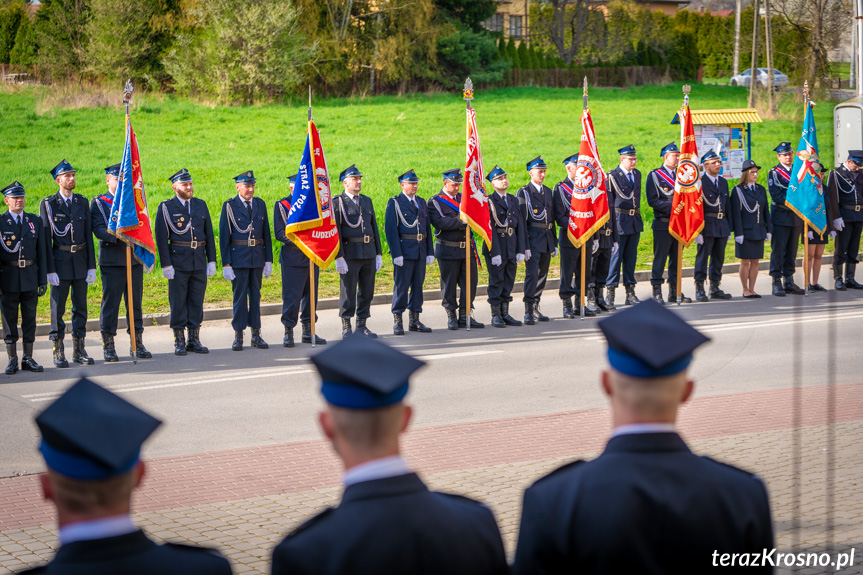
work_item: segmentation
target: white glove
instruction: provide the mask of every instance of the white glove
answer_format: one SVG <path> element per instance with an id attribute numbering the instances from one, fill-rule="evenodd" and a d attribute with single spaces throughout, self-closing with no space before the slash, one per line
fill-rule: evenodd
<path id="1" fill-rule="evenodd" d="M 728 237 L 728 240 L 732 240 L 733 236 L 733 233 L 730 233 Z"/>
<path id="2" fill-rule="evenodd" d="M 704 243 L 703 237 L 700 233 L 695 239 L 696 244 L 701 245 Z"/>
<path id="3" fill-rule="evenodd" d="M 380 270 L 382 266 L 383 262 L 382 257 L 381 255 L 377 255 L 375 259 L 375 268 L 376 272 Z"/>
<path id="4" fill-rule="evenodd" d="M 518 253 L 517 255 L 516 253 L 516 262 L 519 263 L 525 261 L 525 254 Z"/>
<path id="5" fill-rule="evenodd" d="M 735 239 L 736 243 L 741 244 L 741 246 L 744 240 L 744 236 L 740 235 L 742 236 L 736 236 Z"/>
<path id="6" fill-rule="evenodd" d="M 272 272 L 272 263 L 270 262 L 265 262 L 263 269 L 263 276 L 267 279 L 271 278 Z"/>
<path id="7" fill-rule="evenodd" d="M 529 261 L 532 256 L 531 251 L 532 250 L 526 249 L 524 253 L 524 261 Z"/>
<path id="8" fill-rule="evenodd" d="M 162 268 L 162 273 L 164 278 L 169 280 L 173 280 L 175 275 L 175 271 L 173 267 L 174 266 L 170 266 Z"/>
<path id="9" fill-rule="evenodd" d="M 95 269 L 92 269 L 88 270 L 87 275 L 85 280 L 88 285 L 92 285 L 96 280 L 96 271 Z"/>
<path id="10" fill-rule="evenodd" d="M 343 257 L 340 257 L 335 260 L 335 264 L 336 270 L 339 274 L 343 275 L 348 272 L 348 265 Z"/>
<path id="11" fill-rule="evenodd" d="M 814 239 L 814 235 L 813 231 L 809 230 L 807 234 L 809 240 L 813 240 Z"/>
<path id="12" fill-rule="evenodd" d="M 404 260 L 403 256 L 398 256 L 400 257 L 393 258 L 393 264 L 400 267 L 403 266 Z M 380 266 L 377 266 L 378 270 Z"/>
<path id="13" fill-rule="evenodd" d="M 235 273 L 232 268 L 232 266 L 227 266 L 223 267 L 223 276 L 225 280 L 229 281 L 233 281 L 236 277 Z"/>
<path id="14" fill-rule="evenodd" d="M 557 247 L 556 247 L 551 254 L 551 257 L 556 257 L 558 255 L 558 251 L 559 251 Z"/>
<path id="15" fill-rule="evenodd" d="M 766 241 L 770 241 L 772 237 L 772 235 L 769 231 L 766 235 Z"/>
<path id="16" fill-rule="evenodd" d="M 594 254 L 598 251 L 599 247 L 599 241 L 600 240 L 596 239 L 592 242 L 591 253 Z"/>
<path id="17" fill-rule="evenodd" d="M 616 241 L 613 245 L 611 253 L 613 255 L 617 253 L 619 249 L 619 243 L 617 242 Z"/>
<path id="18" fill-rule="evenodd" d="M 832 239 L 836 237 L 837 233 L 836 231 L 830 231 L 829 233 L 829 237 Z"/>
<path id="19" fill-rule="evenodd" d="M 500 266 L 502 262 L 502 256 L 498 255 L 491 258 L 491 264 L 495 266 Z"/>
<path id="20" fill-rule="evenodd" d="M 216 270 L 216 263 L 214 262 L 209 262 L 207 265 L 206 271 L 206 275 L 207 277 L 211 277 L 215 274 Z"/>
<path id="21" fill-rule="evenodd" d="M 426 260 L 426 265 L 430 265 L 434 263 L 435 259 L 435 256 L 433 255 L 427 255 Z"/>
<path id="22" fill-rule="evenodd" d="M 833 224 L 834 228 L 838 231 L 842 231 L 844 228 L 844 221 L 841 217 L 834 220 L 833 219 Z"/>
<path id="23" fill-rule="evenodd" d="M 48 283 L 52 286 L 59 286 L 59 278 L 58 274 L 54 273 L 48 273 L 47 275 L 47 279 Z"/>

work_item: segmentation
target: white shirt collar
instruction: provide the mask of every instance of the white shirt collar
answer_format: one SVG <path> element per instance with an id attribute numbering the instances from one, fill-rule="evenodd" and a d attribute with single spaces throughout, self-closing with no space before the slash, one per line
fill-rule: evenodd
<path id="1" fill-rule="evenodd" d="M 505 192 L 502 193 L 496 190 L 493 192 L 496 194 L 502 199 L 506 200 L 507 193 Z"/>
<path id="2" fill-rule="evenodd" d="M 622 172 L 623 172 L 624 176 L 628 176 L 631 172 L 627 170 L 620 164 L 619 167 Z"/>
<path id="3" fill-rule="evenodd" d="M 60 199 L 64 202 L 71 202 L 74 196 L 74 192 L 67 197 L 61 190 L 58 190 L 57 194 Z"/>
<path id="4" fill-rule="evenodd" d="M 532 180 L 530 181 L 531 185 L 540 193 L 542 192 L 542 188 L 544 184 L 538 184 Z"/>
<path id="5" fill-rule="evenodd" d="M 415 196 L 413 197 L 409 196 L 403 191 L 402 190 L 402 195 L 411 203 L 415 203 Z"/>
<path id="6" fill-rule="evenodd" d="M 351 199 L 356 203 L 358 203 L 360 194 L 354 194 L 350 192 L 346 191 L 347 196 Z"/>
<path id="7" fill-rule="evenodd" d="M 364 463 L 356 466 L 346 471 L 343 475 L 343 485 L 347 487 L 362 482 L 398 476 L 407 474 L 411 472 L 403 458 L 400 456 L 389 456 Z"/>
<path id="8" fill-rule="evenodd" d="M 629 424 L 619 426 L 613 430 L 612 437 L 623 435 L 653 433 L 676 433 L 675 425 L 672 423 L 639 423 L 637 424 Z"/>
<path id="9" fill-rule="evenodd" d="M 127 515 L 123 515 L 98 520 L 73 523 L 59 528 L 60 546 L 79 541 L 101 539 L 132 533 L 138 530 L 132 522 L 131 517 Z"/>

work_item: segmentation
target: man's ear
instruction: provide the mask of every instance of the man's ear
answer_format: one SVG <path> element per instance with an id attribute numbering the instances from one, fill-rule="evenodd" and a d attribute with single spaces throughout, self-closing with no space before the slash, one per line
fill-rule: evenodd
<path id="1" fill-rule="evenodd" d="M 413 414 L 413 410 L 412 406 L 408 405 L 404 405 L 402 412 L 402 419 L 399 430 L 399 433 L 404 433 L 408 427 Z"/>
<path id="2" fill-rule="evenodd" d="M 49 477 L 47 472 L 45 473 L 41 473 L 39 476 L 42 492 L 44 500 L 48 501 L 53 500 L 53 492 Z"/>
<path id="3" fill-rule="evenodd" d="M 335 427 L 331 413 L 327 410 L 319 411 L 318 422 L 321 429 L 326 438 L 331 441 L 335 439 Z"/>
<path id="4" fill-rule="evenodd" d="M 682 395 L 680 403 L 683 404 L 689 400 L 694 390 L 694 382 L 691 380 L 687 380 Z"/>
<path id="5" fill-rule="evenodd" d="M 613 391 L 610 380 L 610 372 L 607 370 L 603 370 L 601 374 L 601 386 L 604 392 L 607 397 L 612 398 L 613 396 Z"/>

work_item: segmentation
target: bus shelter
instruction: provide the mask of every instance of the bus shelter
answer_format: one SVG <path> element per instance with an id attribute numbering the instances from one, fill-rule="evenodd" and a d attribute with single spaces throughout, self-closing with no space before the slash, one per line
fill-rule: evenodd
<path id="1" fill-rule="evenodd" d="M 744 109 L 708 110 L 691 110 L 695 136 L 698 150 L 701 155 L 712 149 L 718 153 L 722 161 L 722 168 L 721 175 L 727 179 L 739 179 L 742 172 L 742 165 L 744 161 L 751 158 L 751 148 L 752 144 L 751 131 L 751 123 L 759 123 L 763 121 L 753 107 Z M 673 117 L 672 124 L 679 124 L 679 113 Z"/>

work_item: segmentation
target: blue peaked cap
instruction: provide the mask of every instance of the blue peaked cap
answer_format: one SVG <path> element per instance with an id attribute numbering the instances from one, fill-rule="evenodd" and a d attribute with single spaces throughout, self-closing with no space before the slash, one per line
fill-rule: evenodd
<path id="1" fill-rule="evenodd" d="M 463 183 L 463 178 L 460 169 L 453 169 L 442 172 L 443 180 L 451 180 L 457 183 Z"/>
<path id="2" fill-rule="evenodd" d="M 781 142 L 774 150 L 777 154 L 792 152 L 792 147 L 790 142 Z"/>
<path id="3" fill-rule="evenodd" d="M 678 152 L 679 154 L 679 149 L 675 142 L 671 142 L 662 148 L 660 153 L 660 157 L 664 157 L 667 153 L 672 152 Z"/>
<path id="4" fill-rule="evenodd" d="M 848 150 L 848 159 L 857 164 L 863 163 L 863 150 Z"/>
<path id="5" fill-rule="evenodd" d="M 486 179 L 490 182 L 497 178 L 502 176 L 506 176 L 507 174 L 499 165 L 495 165 L 493 169 L 487 174 Z"/>
<path id="6" fill-rule="evenodd" d="M 547 165 L 541 156 L 537 156 L 537 157 L 527 162 L 526 167 L 527 171 L 536 168 L 543 169 L 547 169 Z"/>
<path id="7" fill-rule="evenodd" d="M 415 183 L 419 182 L 419 178 L 413 169 L 411 169 L 397 177 L 399 183 L 406 182 L 411 183 Z"/>
<path id="8" fill-rule="evenodd" d="M 235 183 L 242 184 L 252 184 L 256 183 L 256 178 L 251 170 L 238 175 L 233 178 Z"/>
<path id="9" fill-rule="evenodd" d="M 619 149 L 618 150 L 619 155 L 630 156 L 637 156 L 636 151 L 634 145 L 628 145 L 624 147 Z"/>
<path id="10" fill-rule="evenodd" d="M 76 171 L 64 158 L 62 161 L 53 168 L 52 168 L 50 172 L 53 179 L 63 174 Z"/>
<path id="11" fill-rule="evenodd" d="M 114 164 L 116 165 L 109 166 L 104 169 L 106 175 L 110 175 L 112 176 L 119 177 L 120 170 L 121 168 L 121 164 Z"/>
<path id="12" fill-rule="evenodd" d="M 709 149 L 705 154 L 701 156 L 701 162 L 702 164 L 706 161 L 714 159 L 719 159 L 719 157 L 717 153 L 712 149 Z"/>
<path id="13" fill-rule="evenodd" d="M 1 190 L 5 197 L 25 197 L 25 190 L 22 184 L 18 181 L 14 181 L 13 183 L 7 186 Z"/>
<path id="14" fill-rule="evenodd" d="M 571 163 L 577 163 L 579 156 L 578 152 L 564 159 L 563 162 L 564 165 L 567 165 Z"/>
<path id="15" fill-rule="evenodd" d="M 168 178 L 172 183 L 183 182 L 188 182 L 192 181 L 192 177 L 190 173 L 189 173 L 187 169 L 183 168 Z"/>
<path id="16" fill-rule="evenodd" d="M 298 174 L 296 173 L 288 177 L 289 181 L 289 182 L 294 183 L 296 182 L 297 176 Z"/>
<path id="17" fill-rule="evenodd" d="M 339 181 L 343 182 L 345 178 L 351 176 L 355 176 L 362 177 L 362 174 L 355 164 L 353 164 L 341 172 L 339 176 Z"/>

